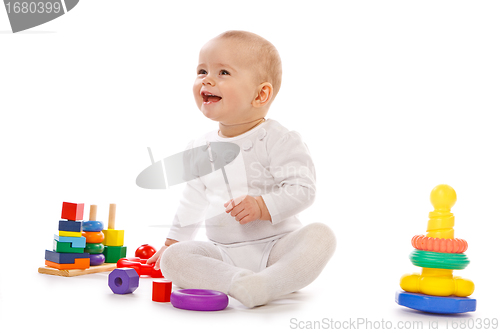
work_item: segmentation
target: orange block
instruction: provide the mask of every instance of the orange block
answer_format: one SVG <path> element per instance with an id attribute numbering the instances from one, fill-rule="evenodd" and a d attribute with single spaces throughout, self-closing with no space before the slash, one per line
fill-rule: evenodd
<path id="1" fill-rule="evenodd" d="M 62 270 L 71 269 L 86 269 L 90 267 L 90 258 L 76 258 L 74 264 L 60 264 L 46 260 L 45 261 L 45 265 L 51 267 Z"/>

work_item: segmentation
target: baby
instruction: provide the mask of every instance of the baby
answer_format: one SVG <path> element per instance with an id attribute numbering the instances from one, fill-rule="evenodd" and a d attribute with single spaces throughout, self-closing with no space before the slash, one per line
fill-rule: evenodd
<path id="1" fill-rule="evenodd" d="M 202 113 L 208 118 L 219 123 L 219 129 L 208 133 L 190 144 L 188 148 L 206 146 L 209 150 L 211 142 L 231 142 L 241 147 L 238 157 L 222 169 L 188 182 L 165 244 L 147 263 L 155 263 L 155 269 L 161 269 L 164 276 L 181 288 L 211 289 L 226 293 L 250 308 L 268 303 L 272 300 L 305 287 L 317 278 L 333 254 L 336 244 L 334 233 L 324 224 L 314 223 L 303 226 L 295 215 L 311 205 L 315 196 L 315 171 L 309 151 L 297 132 L 289 131 L 276 121 L 265 118 L 281 84 L 281 60 L 275 47 L 262 37 L 246 31 L 228 31 L 207 42 L 200 51 L 196 78 L 193 88 L 195 100 Z M 196 232 L 204 221 L 209 242 L 193 241 Z"/>

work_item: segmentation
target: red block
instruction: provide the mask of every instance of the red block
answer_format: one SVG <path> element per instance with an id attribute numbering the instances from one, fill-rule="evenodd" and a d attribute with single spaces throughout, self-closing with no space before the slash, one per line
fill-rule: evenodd
<path id="1" fill-rule="evenodd" d="M 164 280 L 160 281 L 153 281 L 153 291 L 152 300 L 156 302 L 170 302 L 170 298 L 172 289 L 172 282 L 167 280 Z"/>
<path id="2" fill-rule="evenodd" d="M 83 220 L 84 204 L 78 204 L 66 202 L 64 202 L 63 201 L 61 218 L 74 221 Z"/>

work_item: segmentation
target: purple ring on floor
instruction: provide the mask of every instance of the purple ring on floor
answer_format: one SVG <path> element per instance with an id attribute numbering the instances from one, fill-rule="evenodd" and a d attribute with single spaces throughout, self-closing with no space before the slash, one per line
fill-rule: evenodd
<path id="1" fill-rule="evenodd" d="M 227 295 L 219 291 L 203 289 L 183 289 L 181 290 L 173 291 L 170 299 L 171 303 L 174 307 L 187 310 L 204 311 L 219 311 L 224 309 L 227 307 L 229 300 Z"/>

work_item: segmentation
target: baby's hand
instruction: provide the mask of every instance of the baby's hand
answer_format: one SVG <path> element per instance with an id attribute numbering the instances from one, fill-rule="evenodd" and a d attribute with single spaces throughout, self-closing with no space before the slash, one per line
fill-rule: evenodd
<path id="1" fill-rule="evenodd" d="M 159 270 L 160 268 L 160 260 L 163 253 L 166 250 L 167 246 L 162 246 L 159 251 L 156 252 L 152 257 L 147 260 L 146 264 L 155 264 L 154 268 L 155 270 Z"/>
<path id="2" fill-rule="evenodd" d="M 230 213 L 240 224 L 245 224 L 260 218 L 262 217 L 262 211 L 259 203 L 256 198 L 246 195 L 248 196 L 242 196 L 235 199 L 231 200 L 224 204 L 224 207 L 226 207 L 226 213 Z"/>
<path id="3" fill-rule="evenodd" d="M 178 241 L 171 239 L 167 239 L 165 242 L 164 246 L 161 247 L 160 250 L 155 253 L 152 257 L 147 260 L 146 264 L 155 264 L 154 268 L 155 270 L 159 270 L 160 268 L 160 261 L 161 257 L 166 249 L 171 245 L 176 243 Z"/>

